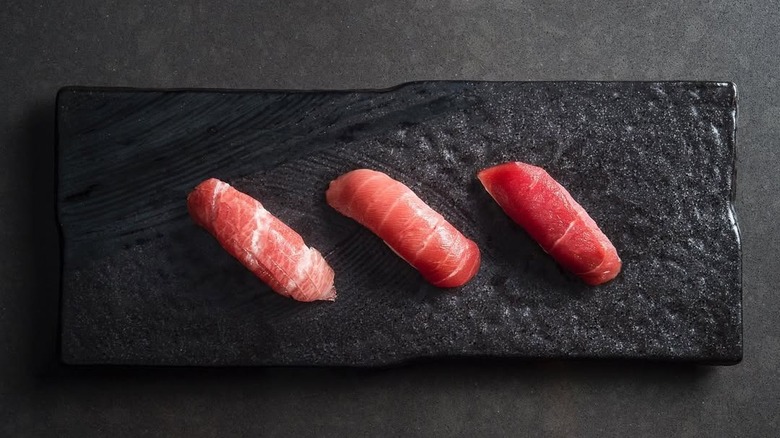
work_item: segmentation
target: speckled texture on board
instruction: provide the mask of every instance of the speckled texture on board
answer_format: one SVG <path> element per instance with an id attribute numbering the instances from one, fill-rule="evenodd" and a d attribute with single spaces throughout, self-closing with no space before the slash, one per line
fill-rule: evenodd
<path id="1" fill-rule="evenodd" d="M 732 363 L 742 358 L 740 244 L 732 211 L 736 99 L 734 86 L 722 83 L 485 83 L 437 82 L 409 84 L 386 92 L 157 92 L 69 89 L 59 95 L 59 204 L 64 243 L 62 354 L 65 362 L 77 364 L 208 365 L 377 365 L 430 356 L 482 355 L 530 358 L 560 357 L 637 358 Z M 359 166 L 382 170 L 407 184 L 481 248 L 484 262 L 478 276 L 462 289 L 446 291 L 433 288 L 369 232 L 326 206 L 323 193 L 330 179 Z M 275 295 L 187 218 L 184 197 L 202 178 L 220 177 L 257 198 L 324 254 L 336 271 L 337 302 L 302 304 Z M 543 166 L 585 207 L 618 249 L 625 266 L 620 276 L 606 286 L 591 288 L 561 270 L 487 195 L 474 177 L 478 169 L 512 159 Z"/>

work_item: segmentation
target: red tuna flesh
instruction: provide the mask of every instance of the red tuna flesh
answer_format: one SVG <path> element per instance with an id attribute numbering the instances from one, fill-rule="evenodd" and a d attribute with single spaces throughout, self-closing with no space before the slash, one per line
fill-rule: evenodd
<path id="1" fill-rule="evenodd" d="M 579 277 L 589 285 L 598 285 L 609 281 L 617 276 L 621 268 L 621 261 L 614 246 L 584 209 L 574 200 L 566 189 L 557 182 L 542 168 L 519 162 L 509 162 L 480 171 L 478 177 L 487 191 L 513 220 L 522 227 L 562 266 Z"/>

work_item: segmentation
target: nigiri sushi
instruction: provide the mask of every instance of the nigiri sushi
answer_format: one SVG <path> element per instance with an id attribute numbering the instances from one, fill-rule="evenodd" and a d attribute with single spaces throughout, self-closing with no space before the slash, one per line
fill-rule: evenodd
<path id="1" fill-rule="evenodd" d="M 299 301 L 334 300 L 336 296 L 334 285 L 334 272 L 317 250 L 306 246 L 301 236 L 265 209 L 259 201 L 237 190 L 226 183 L 213 178 L 200 183 L 187 197 L 188 210 L 195 223 L 210 232 L 228 253 L 237 259 L 277 293 Z"/>
<path id="2" fill-rule="evenodd" d="M 621 270 L 621 261 L 614 246 L 584 209 L 574 200 L 566 189 L 557 182 L 542 168 L 519 162 L 509 162 L 486 169 L 478 173 L 478 178 L 488 192 L 508 215 L 528 232 L 558 263 L 590 285 L 598 285 L 614 279 Z"/>
<path id="3" fill-rule="evenodd" d="M 331 182 L 326 194 L 327 203 L 342 214 L 355 220 L 368 228 L 377 235 L 399 256 L 419 271 L 426 280 L 436 286 L 445 288 L 462 286 L 475 276 L 480 266 L 480 253 L 477 245 L 454 228 L 443 216 L 432 209 L 405 185 L 381 172 L 367 169 L 359 169 L 344 174 Z"/>

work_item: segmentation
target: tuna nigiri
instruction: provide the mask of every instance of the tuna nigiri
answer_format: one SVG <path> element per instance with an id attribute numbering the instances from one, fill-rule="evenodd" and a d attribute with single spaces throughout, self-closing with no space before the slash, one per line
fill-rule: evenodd
<path id="1" fill-rule="evenodd" d="M 621 261 L 614 246 L 584 209 L 574 200 L 566 189 L 557 182 L 542 168 L 519 162 L 510 162 L 480 171 L 478 177 L 487 191 L 510 217 L 521 226 L 562 266 L 578 276 L 589 285 L 598 285 L 609 281 L 617 276 L 621 268 Z"/>
<path id="2" fill-rule="evenodd" d="M 477 245 L 454 228 L 443 216 L 432 209 L 405 185 L 383 173 L 367 169 L 360 169 L 346 173 L 330 183 L 326 196 L 328 204 L 344 215 L 357 221 L 379 236 L 399 256 L 419 271 L 426 280 L 438 287 L 458 287 L 468 282 L 477 273 L 480 263 L 480 253 Z"/>
<path id="3" fill-rule="evenodd" d="M 195 223 L 209 231 L 219 242 L 223 248 L 279 294 L 300 301 L 335 300 L 334 272 L 319 252 L 306 246 L 301 236 L 265 209 L 259 201 L 235 189 L 225 182 L 213 178 L 200 183 L 187 197 L 188 209 Z"/>

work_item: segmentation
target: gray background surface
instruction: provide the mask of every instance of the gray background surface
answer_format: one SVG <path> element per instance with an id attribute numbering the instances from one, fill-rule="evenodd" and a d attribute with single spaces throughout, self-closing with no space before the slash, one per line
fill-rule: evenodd
<path id="1" fill-rule="evenodd" d="M 0 436 L 224 436 L 242 434 L 281 436 L 399 435 L 494 436 L 541 434 L 556 436 L 776 436 L 780 429 L 780 334 L 780 299 L 773 292 L 780 279 L 780 263 L 773 248 L 778 244 L 778 146 L 780 110 L 780 9 L 776 2 L 690 2 L 672 9 L 651 1 L 648 5 L 592 2 L 450 1 L 234 2 L 218 5 L 203 1 L 161 6 L 150 3 L 89 0 L 66 5 L 12 2 L 0 10 L 2 107 L 0 121 Z M 66 371 L 52 364 L 56 344 L 58 248 L 54 212 L 54 98 L 57 88 L 67 84 L 152 87 L 320 88 L 383 87 L 418 79 L 546 80 L 730 80 L 739 87 L 737 210 L 742 230 L 744 258 L 744 362 L 734 367 L 705 369 L 656 364 L 444 361 L 387 369 L 96 370 Z"/>

